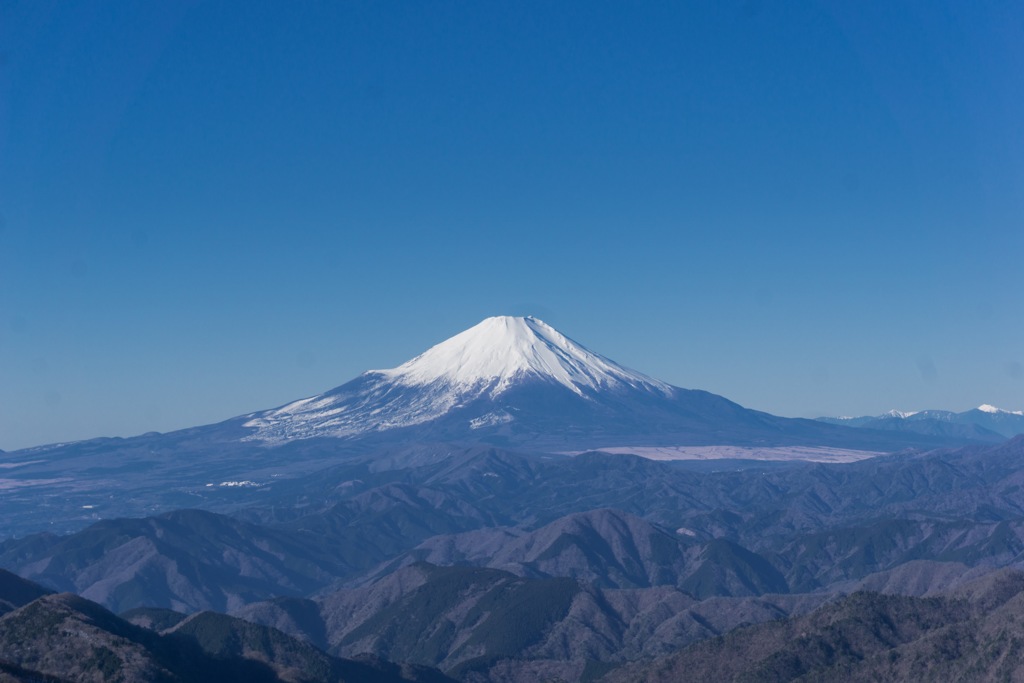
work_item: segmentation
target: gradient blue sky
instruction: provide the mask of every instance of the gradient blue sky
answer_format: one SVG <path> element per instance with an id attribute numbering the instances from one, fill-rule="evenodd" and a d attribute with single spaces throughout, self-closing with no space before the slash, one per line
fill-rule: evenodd
<path id="1" fill-rule="evenodd" d="M 0 448 L 192 426 L 270 407 L 341 384 L 365 369 L 392 366 L 492 314 L 534 314 L 601 354 L 682 387 L 706 389 L 780 415 L 873 414 L 893 407 L 966 409 L 983 402 L 1024 409 L 1024 10 L 1015 2 L 440 2 L 5 2 L 0 5 Z"/>

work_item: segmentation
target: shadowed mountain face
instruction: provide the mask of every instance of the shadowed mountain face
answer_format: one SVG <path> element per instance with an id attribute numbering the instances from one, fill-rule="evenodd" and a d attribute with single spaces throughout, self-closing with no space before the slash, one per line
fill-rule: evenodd
<path id="1" fill-rule="evenodd" d="M 339 571 L 326 552 L 315 553 L 285 533 L 244 523 L 221 515 L 196 511 L 181 511 L 150 519 L 104 521 L 73 536 L 54 539 L 57 543 L 46 553 L 50 556 L 31 576 L 63 590 L 74 591 L 119 611 L 142 605 L 158 605 L 187 610 L 208 607 L 224 609 L 271 594 L 304 594 L 326 583 Z M 311 564 L 312 558 L 323 566 Z"/>
<path id="2" fill-rule="evenodd" d="M 14 610 L 36 599 L 53 592 L 35 583 L 26 580 L 6 570 L 0 569 L 0 615 Z"/>
<path id="3" fill-rule="evenodd" d="M 562 579 L 518 577 L 502 571 L 461 566 L 443 567 L 420 563 L 397 570 L 368 585 L 327 594 L 301 605 L 292 600 L 275 600 L 247 606 L 237 613 L 247 620 L 274 626 L 295 636 L 323 644 L 330 652 L 344 657 L 363 651 L 436 665 L 462 680 L 481 681 L 579 680 L 588 663 L 618 662 L 668 653 L 680 645 L 696 642 L 725 632 L 741 624 L 758 623 L 808 611 L 829 598 L 828 594 L 698 598 L 680 589 L 666 586 L 636 589 L 599 588 L 589 583 Z"/>
<path id="4" fill-rule="evenodd" d="M 301 532 L 291 523 L 292 531 L 240 522 L 228 517 L 197 511 L 182 511 L 151 519 L 106 521 L 70 537 L 29 539 L 9 544 L 8 560 L 20 557 L 23 569 L 36 579 L 66 590 L 75 590 L 120 611 L 140 606 L 161 606 L 181 610 L 211 609 L 230 610 L 271 596 L 308 596 L 337 580 L 358 576 L 388 555 L 369 543 L 370 531 L 387 518 L 377 517 L 367 530 L 334 527 L 334 512 L 309 520 Z M 427 542 L 377 566 L 366 578 L 383 576 L 402 566 L 427 559 L 440 564 L 472 563 L 505 570 L 522 577 L 582 579 L 600 586 L 628 588 L 664 585 L 685 587 L 703 598 L 712 595 L 753 595 L 769 592 L 787 592 L 785 579 L 767 560 L 727 540 L 702 541 L 661 529 L 637 517 L 610 509 L 571 514 L 531 532 L 514 527 L 482 528 L 467 533 L 434 535 Z M 422 534 L 415 526 L 404 543 L 413 545 Z"/>
<path id="5" fill-rule="evenodd" d="M 636 516 L 610 509 L 600 509 L 565 516 L 532 532 L 511 528 L 495 528 L 435 537 L 377 570 L 377 576 L 386 575 L 401 566 L 421 562 L 443 565 L 474 565 L 504 570 L 523 577 L 570 577 L 601 587 L 616 588 L 643 588 L 655 586 L 677 586 L 699 597 L 788 593 L 785 579 L 766 559 L 725 540 L 703 541 L 658 527 Z"/>
<path id="6" fill-rule="evenodd" d="M 347 657 L 366 650 L 392 659 L 408 659 L 438 666 L 456 677 L 507 679 L 499 671 L 515 660 L 530 660 L 534 672 L 546 671 L 546 675 L 581 667 L 588 657 L 615 659 L 665 652 L 671 643 L 691 642 L 711 636 L 739 623 L 771 619 L 818 604 L 824 597 L 773 596 L 762 598 L 719 598 L 703 602 L 676 588 L 603 589 L 584 582 L 561 578 L 528 578 L 493 569 L 465 567 L 442 567 L 423 563 L 406 566 L 368 585 L 324 595 L 302 606 L 285 599 L 250 605 L 237 612 L 246 619 L 274 626 L 311 641 L 322 637 L 330 652 Z"/>
<path id="7" fill-rule="evenodd" d="M 952 594 L 928 598 L 908 597 L 859 592 L 800 617 L 738 630 L 722 637 L 705 641 L 653 662 L 630 664 L 604 678 L 609 683 L 656 683 L 686 680 L 747 681 L 866 681 L 953 680 L 988 681 L 1019 680 L 1024 673 L 1024 660 L 1020 656 L 1024 633 L 1018 614 L 1024 605 L 1024 574 L 1006 572 L 991 575 Z"/>
<path id="8" fill-rule="evenodd" d="M 128 519 L 104 521 L 67 537 L 39 536 L 2 544 L 5 564 L 21 567 L 24 574 L 61 590 L 74 591 L 119 611 L 139 606 L 159 606 L 189 611 L 201 609 L 225 610 L 274 595 L 307 595 L 341 577 L 353 576 L 432 535 L 480 526 L 481 519 L 461 519 L 446 512 L 440 504 L 441 496 L 427 496 L 429 502 L 406 490 L 387 487 L 358 498 L 343 507 L 328 509 L 299 523 L 270 527 L 204 511 L 184 510 L 142 520 Z"/>
<path id="9" fill-rule="evenodd" d="M 161 635 L 116 616 L 99 605 L 72 594 L 50 594 L 39 586 L 29 592 L 40 594 L 0 617 L 0 674 L 21 681 L 101 681 L 189 683 L 217 682 L 274 683 L 284 682 L 323 683 L 365 682 L 394 683 L 417 681 L 424 683 L 443 683 L 451 681 L 438 672 L 422 667 L 400 667 L 381 660 L 354 661 L 336 658 L 276 630 L 223 615 L 204 612 L 182 620 Z M 0 594 L 25 596 L 26 582 L 0 575 Z"/>

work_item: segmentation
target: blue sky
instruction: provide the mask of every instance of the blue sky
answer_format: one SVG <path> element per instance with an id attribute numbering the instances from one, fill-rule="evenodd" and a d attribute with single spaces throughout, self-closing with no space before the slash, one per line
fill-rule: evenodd
<path id="1" fill-rule="evenodd" d="M 745 405 L 783 415 L 872 414 L 891 408 L 963 410 L 983 402 L 1024 409 L 1024 287 L 1024 10 L 1010 2 L 393 3 L 389 2 L 8 2 L 0 3 L 0 448 L 192 426 L 275 405 L 343 383 L 365 369 L 392 366 L 492 314 L 534 314 L 600 353 L 674 384 L 717 392 Z"/>

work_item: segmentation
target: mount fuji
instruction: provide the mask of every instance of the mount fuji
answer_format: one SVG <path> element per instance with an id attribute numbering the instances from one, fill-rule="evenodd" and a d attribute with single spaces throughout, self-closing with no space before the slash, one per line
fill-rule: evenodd
<path id="1" fill-rule="evenodd" d="M 564 398 L 596 403 L 603 394 L 668 397 L 673 387 L 623 367 L 583 347 L 541 321 L 531 317 L 493 317 L 433 347 L 395 369 L 368 371 L 354 381 L 325 393 L 254 415 L 244 426 L 257 429 L 252 438 L 271 443 L 315 436 L 345 437 L 424 425 L 456 415 L 472 430 L 512 423 L 523 408 L 515 398 L 524 388 Z"/>
<path id="2" fill-rule="evenodd" d="M 381 441 L 469 441 L 552 450 L 580 450 L 606 447 L 726 445 L 748 447 L 819 446 L 884 451 L 923 443 L 915 438 L 844 429 L 814 421 L 783 418 L 749 409 L 709 392 L 679 388 L 623 366 L 586 348 L 537 318 L 501 316 L 486 319 L 394 369 L 370 371 L 345 384 L 324 393 L 239 418 L 247 434 L 242 438 L 271 446 L 316 437 Z"/>

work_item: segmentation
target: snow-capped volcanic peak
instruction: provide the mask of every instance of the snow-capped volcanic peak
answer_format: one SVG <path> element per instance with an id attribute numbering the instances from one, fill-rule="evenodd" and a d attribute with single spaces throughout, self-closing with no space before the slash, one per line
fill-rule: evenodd
<path id="1" fill-rule="evenodd" d="M 318 396 L 307 398 L 267 411 L 246 416 L 243 426 L 256 430 L 246 439 L 274 442 L 317 436 L 344 437 L 419 425 L 458 413 L 468 430 L 497 429 L 516 420 L 516 409 L 498 401 L 511 388 L 537 382 L 559 390 L 563 387 L 588 403 L 599 401 L 606 392 L 633 391 L 668 399 L 676 392 L 672 386 L 623 367 L 569 339 L 542 321 L 529 317 L 493 317 L 441 343 L 396 368 L 366 372 L 355 380 Z"/>
<path id="2" fill-rule="evenodd" d="M 669 385 L 623 367 L 569 339 L 547 324 L 533 317 L 498 316 L 486 319 L 475 326 L 431 348 L 424 353 L 394 369 L 376 371 L 397 384 L 412 387 L 442 382 L 456 389 L 468 390 L 486 385 L 492 397 L 499 395 L 516 380 L 532 376 L 552 380 L 581 395 L 585 389 L 613 388 L 624 385 L 636 388 L 656 389 L 666 393 L 671 391 Z"/>

